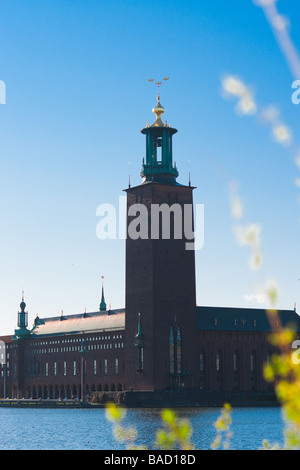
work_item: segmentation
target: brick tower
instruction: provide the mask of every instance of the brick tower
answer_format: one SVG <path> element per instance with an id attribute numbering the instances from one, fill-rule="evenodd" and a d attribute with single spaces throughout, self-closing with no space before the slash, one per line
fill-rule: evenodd
<path id="1" fill-rule="evenodd" d="M 146 138 L 146 159 L 143 163 L 141 174 L 143 180 L 141 185 L 127 188 L 126 290 L 126 323 L 125 327 L 126 343 L 125 359 L 126 369 L 126 388 L 136 390 L 189 390 L 198 388 L 197 377 L 199 369 L 196 348 L 196 305 L 195 282 L 195 252 L 187 247 L 186 243 L 191 241 L 191 236 L 186 237 L 184 222 L 186 213 L 193 231 L 193 187 L 177 183 L 178 171 L 173 163 L 172 138 L 177 130 L 162 122 L 161 117 L 164 112 L 158 93 L 157 104 L 153 110 L 157 119 L 151 126 L 147 125 L 141 132 Z"/>

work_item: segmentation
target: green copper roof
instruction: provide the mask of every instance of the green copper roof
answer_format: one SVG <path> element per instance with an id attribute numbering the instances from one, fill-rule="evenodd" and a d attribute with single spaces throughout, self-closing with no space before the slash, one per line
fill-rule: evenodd
<path id="1" fill-rule="evenodd" d="M 245 308 L 208 307 L 197 307 L 197 330 L 224 331 L 270 332 L 271 329 L 267 314 L 265 309 Z M 289 324 L 294 324 L 298 332 L 300 330 L 300 317 L 294 310 L 279 310 L 278 313 L 280 320 L 283 326 L 287 326 Z"/>
<path id="2" fill-rule="evenodd" d="M 100 311 L 106 311 L 107 306 L 105 302 L 104 293 L 104 289 L 102 285 L 102 294 L 100 306 Z"/>

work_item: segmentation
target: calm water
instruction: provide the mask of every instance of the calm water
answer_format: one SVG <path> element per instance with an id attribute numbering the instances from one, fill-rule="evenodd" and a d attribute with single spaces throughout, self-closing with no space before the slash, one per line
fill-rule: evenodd
<path id="1" fill-rule="evenodd" d="M 124 446 L 115 440 L 111 431 L 111 424 L 106 419 L 104 409 L 14 409 L 0 408 L 0 448 L 7 450 L 52 450 L 56 449 L 77 450 L 122 450 Z M 272 443 L 282 443 L 283 437 L 283 423 L 280 408 L 239 408 L 232 411 L 233 422 L 232 427 L 233 436 L 231 440 L 231 449 L 249 450 L 259 449 L 265 437 Z M 183 409 L 177 410 L 178 415 L 189 418 L 193 428 L 193 443 L 197 449 L 208 449 L 215 436 L 215 431 L 213 424 L 220 415 L 220 410 L 213 408 Z M 133 426 L 137 428 L 139 438 L 137 443 L 146 445 L 152 449 L 155 438 L 155 431 L 161 426 L 160 409 L 129 409 L 123 423 L 127 426 Z"/>

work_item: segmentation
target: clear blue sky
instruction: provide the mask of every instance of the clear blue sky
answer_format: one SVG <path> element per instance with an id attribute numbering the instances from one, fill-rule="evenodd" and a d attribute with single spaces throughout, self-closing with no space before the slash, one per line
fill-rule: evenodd
<path id="1" fill-rule="evenodd" d="M 180 173 L 179 182 L 188 183 L 188 163 L 190 159 L 195 202 L 205 204 L 205 247 L 196 253 L 197 271 L 197 305 L 249 306 L 244 297 L 254 292 L 256 284 L 275 278 L 281 290 L 279 308 L 292 308 L 295 300 L 300 308 L 300 224 L 299 190 L 293 184 L 297 171 L 292 156 L 271 138 L 269 130 L 251 117 L 238 117 L 234 111 L 235 102 L 222 99 L 219 82 L 225 73 L 238 75 L 255 90 L 255 97 L 262 106 L 278 105 L 285 122 L 299 138 L 300 107 L 291 103 L 291 86 L 293 79 L 262 11 L 249 0 L 153 1 L 52 0 L 0 2 L 0 79 L 6 82 L 6 105 L 0 105 L 0 191 L 1 197 L 0 264 L 0 334 L 13 334 L 23 287 L 31 326 L 36 315 L 53 316 L 63 311 L 67 314 L 98 310 L 101 293 L 101 275 L 105 276 L 106 301 L 115 309 L 125 306 L 125 240 L 99 241 L 96 236 L 96 208 L 103 203 L 117 204 L 127 186 L 129 160 L 132 185 L 141 183 L 139 173 L 145 150 L 144 136 L 139 132 L 154 116 L 151 111 L 156 102 L 156 90 L 146 79 L 170 76 L 170 80 L 161 91 L 161 102 L 166 109 L 165 118 L 180 131 L 174 138 L 174 156 Z M 233 235 L 226 177 L 238 182 L 245 205 L 247 221 L 261 224 L 264 261 L 263 269 L 257 276 L 248 269 L 248 250 L 237 245 Z M 294 0 L 278 1 L 279 11 L 290 18 L 292 39 L 300 47 L 300 4 Z"/>

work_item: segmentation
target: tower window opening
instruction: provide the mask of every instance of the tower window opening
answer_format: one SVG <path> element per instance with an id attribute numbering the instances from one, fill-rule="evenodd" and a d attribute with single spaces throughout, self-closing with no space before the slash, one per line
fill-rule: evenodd
<path id="1" fill-rule="evenodd" d="M 158 147 L 157 154 L 157 162 L 162 162 L 162 151 L 161 147 Z"/>
<path id="2" fill-rule="evenodd" d="M 157 157 L 157 162 L 162 162 L 162 140 L 163 139 L 159 138 L 155 140 L 156 151 Z"/>
<path id="3" fill-rule="evenodd" d="M 140 348 L 139 349 L 139 371 L 143 371 L 144 369 L 144 348 L 142 347 Z"/>

